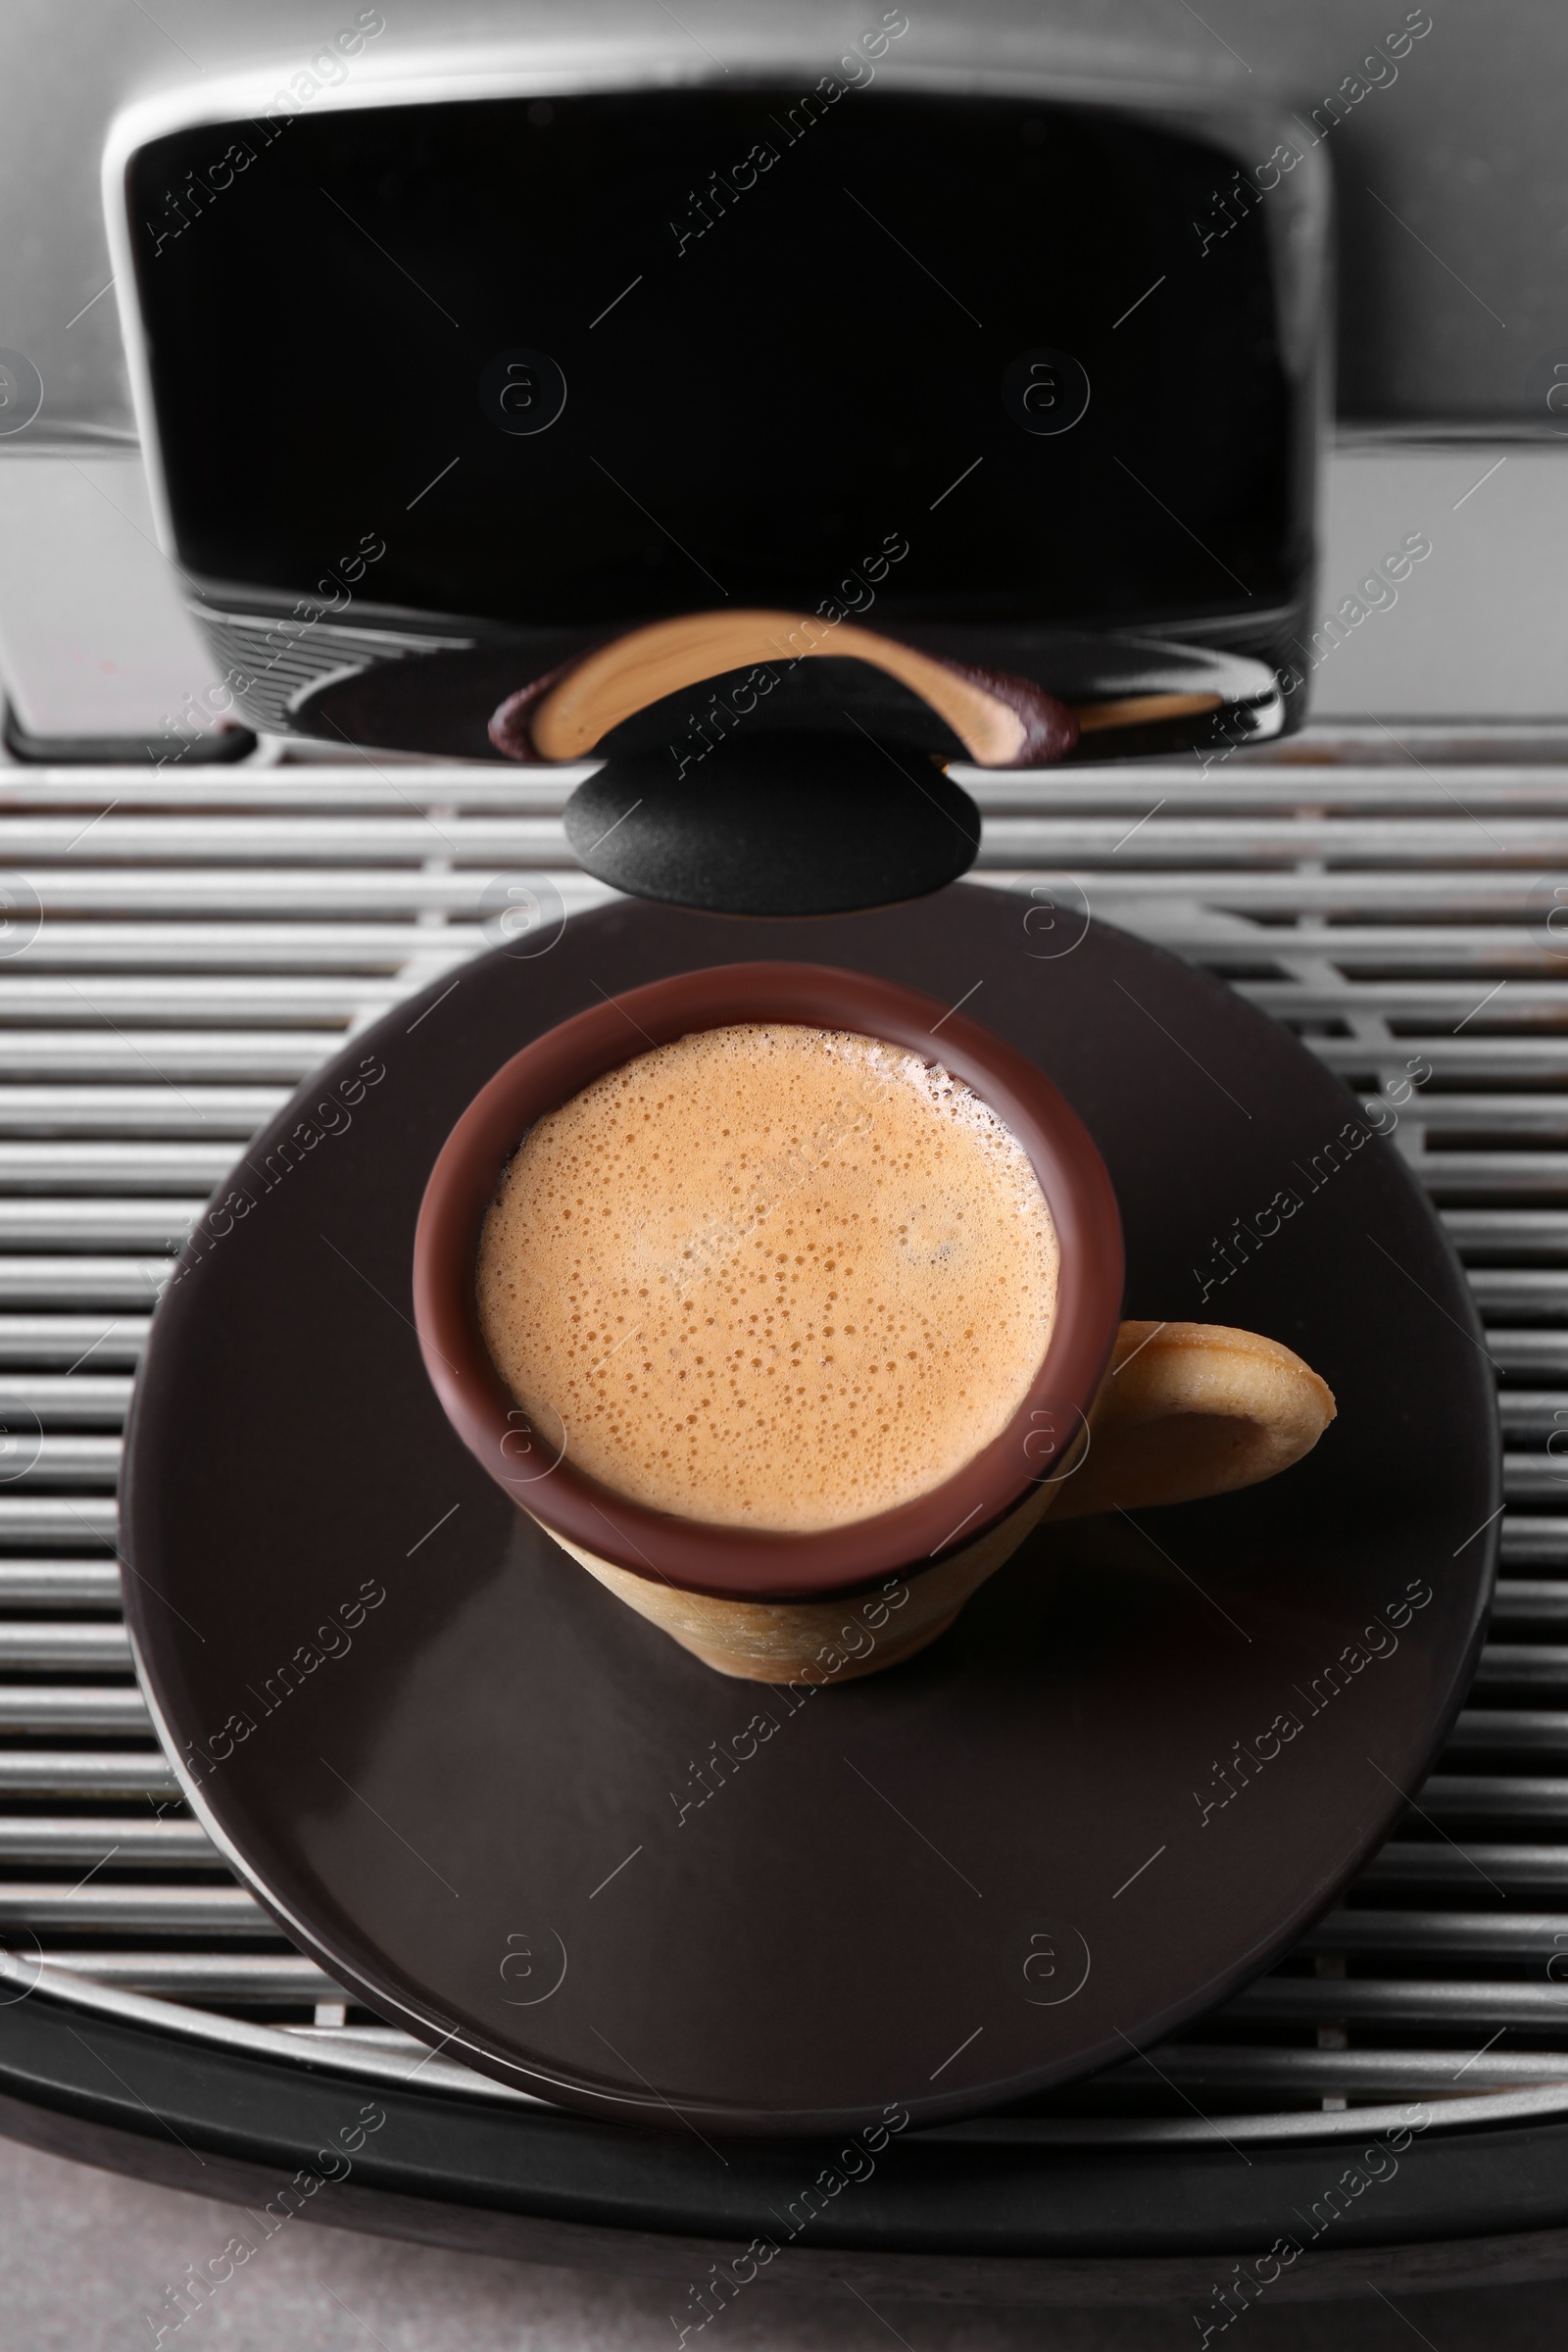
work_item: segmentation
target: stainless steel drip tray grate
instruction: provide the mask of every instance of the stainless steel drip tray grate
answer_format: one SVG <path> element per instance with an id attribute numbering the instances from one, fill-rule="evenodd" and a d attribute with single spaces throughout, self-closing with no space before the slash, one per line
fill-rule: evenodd
<path id="1" fill-rule="evenodd" d="M 0 1424 L 42 1434 L 0 1472 L 0 1934 L 13 1973 L 85 2008 L 296 2063 L 329 2052 L 334 2069 L 492 2103 L 514 2094 L 379 2025 L 284 1942 L 185 1812 L 135 1688 L 119 1610 L 115 1493 L 128 1387 L 159 1288 L 207 1194 L 290 1089 L 357 1028 L 486 945 L 485 916 L 519 874 L 567 913 L 611 895 L 573 869 L 559 816 L 579 774 L 322 757 L 176 777 L 0 766 Z M 1265 754 L 964 779 L 986 813 L 979 878 L 1073 918 L 1085 906 L 1216 972 L 1296 1031 L 1363 1097 L 1397 1111 L 1396 1142 L 1439 1204 L 1473 1281 L 1501 1386 L 1508 1500 L 1497 1614 L 1471 1701 L 1408 1820 L 1330 1915 L 1271 1975 L 1186 2034 L 1006 2126 L 1042 2139 L 1203 2140 L 1191 2101 L 1223 2118 L 1226 2136 L 1282 2140 L 1366 2127 L 1379 2103 L 1430 2097 L 1440 2122 L 1568 2112 L 1568 730 L 1313 730 Z"/>

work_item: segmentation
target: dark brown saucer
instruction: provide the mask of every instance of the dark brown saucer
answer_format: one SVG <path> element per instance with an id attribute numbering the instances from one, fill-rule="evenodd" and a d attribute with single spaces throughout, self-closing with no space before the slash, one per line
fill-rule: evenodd
<path id="1" fill-rule="evenodd" d="M 147 1691 L 201 1819 L 296 1940 L 385 2017 L 498 2078 L 591 2113 L 701 2132 L 819 2132 L 904 2107 L 920 2123 L 993 2107 L 1113 2062 L 1199 2013 L 1266 1966 L 1325 1906 L 1395 1823 L 1459 1707 L 1485 1625 L 1500 1502 L 1493 1380 L 1462 1276 L 1394 1145 L 1367 1135 L 1352 1099 L 1293 1039 L 1219 986 L 1139 941 L 985 888 L 960 885 L 921 903 L 858 916 L 753 923 L 628 902 L 577 919 L 539 956 L 493 953 L 356 1038 L 239 1163 L 159 1308 L 132 1416 L 124 1505 L 128 1616 Z M 740 1687 L 709 1672 L 599 1588 L 530 1524 L 466 1452 L 428 1387 L 410 1317 L 413 1227 L 433 1158 L 464 1104 L 521 1045 L 589 1004 L 670 972 L 759 957 L 859 967 L 964 1007 L 1048 1071 L 1091 1129 L 1117 1186 L 1128 1249 L 1127 1314 L 1228 1321 L 1286 1341 L 1334 1387 L 1340 1417 L 1311 1457 L 1273 1484 L 1201 1504 L 1040 1532 L 969 1605 L 952 1633 L 903 1668 L 809 1695 Z"/>

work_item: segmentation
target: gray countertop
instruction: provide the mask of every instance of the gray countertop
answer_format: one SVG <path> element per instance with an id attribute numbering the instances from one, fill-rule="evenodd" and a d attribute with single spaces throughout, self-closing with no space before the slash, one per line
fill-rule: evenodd
<path id="1" fill-rule="evenodd" d="M 668 2282 L 605 2278 L 367 2237 L 294 2218 L 176 2330 L 168 2293 L 188 2264 L 204 2265 L 237 2235 L 262 2236 L 254 2218 L 212 2200 L 116 2177 L 0 2138 L 0 2341 L 8 2352 L 122 2352 L 156 2341 L 226 2352 L 343 2352 L 377 2344 L 386 2352 L 655 2352 L 676 2341 Z M 1190 2309 L 1170 2306 L 1090 2311 L 890 2304 L 873 2311 L 846 2288 L 818 2296 L 768 2288 L 713 2325 L 713 2344 L 728 2352 L 872 2352 L 896 2342 L 914 2352 L 1185 2352 L 1198 2341 Z M 1350 2301 L 1249 2311 L 1248 2352 L 1392 2352 L 1417 2341 L 1444 2352 L 1559 2352 L 1568 2319 L 1568 2282 L 1399 2297 L 1396 2308 L 1372 2289 Z"/>

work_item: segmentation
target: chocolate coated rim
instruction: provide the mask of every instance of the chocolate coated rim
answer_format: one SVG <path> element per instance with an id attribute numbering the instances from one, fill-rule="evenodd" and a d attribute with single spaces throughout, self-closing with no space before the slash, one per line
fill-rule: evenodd
<path id="1" fill-rule="evenodd" d="M 414 1250 L 414 1314 L 426 1370 L 447 1416 L 483 1468 L 547 1528 L 631 1573 L 718 1597 L 799 1599 L 847 1592 L 964 1545 L 1005 1513 L 1042 1473 L 1041 1430 L 1049 1425 L 1066 1444 L 1096 1396 L 1120 1319 L 1125 1265 L 1119 1212 L 1107 1170 L 1087 1129 L 1055 1086 L 1023 1054 L 921 993 L 860 973 L 805 963 L 755 962 L 706 968 L 650 983 L 564 1021 L 507 1061 L 467 1106 L 437 1156 L 420 1206 Z M 516 1469 L 516 1405 L 491 1360 L 479 1328 L 475 1275 L 481 1226 L 507 1161 L 530 1125 L 607 1072 L 686 1034 L 743 1023 L 780 1022 L 875 1036 L 940 1062 L 984 1099 L 1027 1152 L 1056 1225 L 1060 1253 L 1056 1311 L 1048 1349 L 1028 1395 L 1005 1430 L 951 1480 L 913 1501 L 840 1529 L 799 1535 L 737 1529 L 676 1517 L 626 1498 L 562 1461 L 546 1471 Z"/>

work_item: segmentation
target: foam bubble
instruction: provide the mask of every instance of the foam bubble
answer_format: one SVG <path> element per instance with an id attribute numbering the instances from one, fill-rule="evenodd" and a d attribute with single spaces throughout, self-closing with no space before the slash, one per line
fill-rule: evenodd
<path id="1" fill-rule="evenodd" d="M 494 1361 L 522 1407 L 565 1422 L 567 1458 L 604 1484 L 650 1506 L 706 1522 L 796 1533 L 853 1522 L 916 1498 L 951 1478 L 1007 1426 L 1045 1354 L 1055 1304 L 1058 1246 L 1049 1210 L 1026 1153 L 999 1116 L 957 1078 L 894 1045 L 853 1034 L 777 1024 L 704 1031 L 636 1057 L 536 1123 L 510 1163 L 481 1236 L 477 1288 L 481 1327 Z"/>

